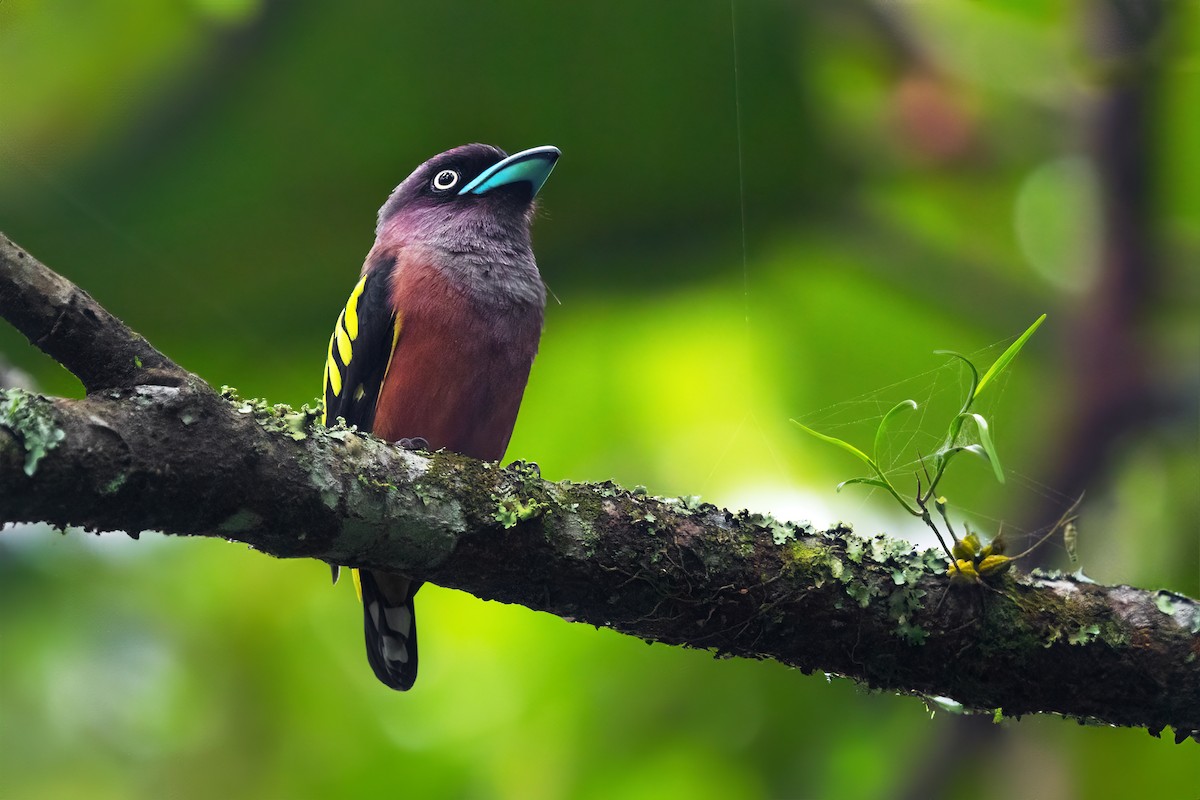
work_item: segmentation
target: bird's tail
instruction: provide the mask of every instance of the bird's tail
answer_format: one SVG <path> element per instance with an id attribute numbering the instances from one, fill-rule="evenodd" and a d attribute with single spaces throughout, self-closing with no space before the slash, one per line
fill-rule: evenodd
<path id="1" fill-rule="evenodd" d="M 366 647 L 368 660 L 378 679 L 390 688 L 405 691 L 411 688 L 417 678 L 417 641 L 413 598 L 422 583 L 400 576 L 373 571 L 355 570 L 353 574 L 363 602 Z"/>

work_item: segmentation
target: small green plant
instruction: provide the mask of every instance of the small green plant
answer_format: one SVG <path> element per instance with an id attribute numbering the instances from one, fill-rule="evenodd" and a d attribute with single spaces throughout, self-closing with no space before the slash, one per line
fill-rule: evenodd
<path id="1" fill-rule="evenodd" d="M 1005 477 L 987 419 L 972 409 L 978 397 L 1012 362 L 1046 317 L 1044 313 L 1018 337 L 981 376 L 973 362 L 959 352 L 940 350 L 935 353 L 951 356 L 966 365 L 970 378 L 970 385 L 960 410 L 950 421 L 945 438 L 934 453 L 918 457 L 917 488 L 912 499 L 903 495 L 881 467 L 879 456 L 886 442 L 888 429 L 898 415 L 918 409 L 918 404 L 910 399 L 898 403 L 883 416 L 876 430 L 872 455 L 867 454 L 849 442 L 819 432 L 797 421 L 791 421 L 816 439 L 832 444 L 853 455 L 868 466 L 871 474 L 842 481 L 837 489 L 856 483 L 886 490 L 910 514 L 920 518 L 933 530 L 950 561 L 951 577 L 957 581 L 977 582 L 997 579 L 1009 569 L 1014 559 L 1003 554 L 1003 540 L 998 536 L 991 543 L 983 544 L 977 535 L 968 531 L 960 540 L 950 521 L 946 499 L 939 490 L 949 464 L 961 453 L 972 453 L 989 463 L 997 480 L 1003 484 Z M 939 516 L 953 543 L 951 548 L 934 518 L 933 511 Z M 975 434 L 972 440 L 966 435 L 971 429 Z"/>

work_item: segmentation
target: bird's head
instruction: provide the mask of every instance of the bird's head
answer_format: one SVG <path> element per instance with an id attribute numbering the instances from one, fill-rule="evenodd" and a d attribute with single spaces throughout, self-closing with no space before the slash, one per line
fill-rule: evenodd
<path id="1" fill-rule="evenodd" d="M 535 147 L 510 156 L 497 147 L 483 144 L 470 144 L 446 151 L 420 165 L 391 194 L 379 213 L 377 232 L 382 236 L 389 228 L 402 237 L 430 244 L 454 247 L 462 237 L 491 232 L 510 234 L 524 232 L 527 237 L 534 199 L 553 169 L 561 151 L 552 146 Z"/>

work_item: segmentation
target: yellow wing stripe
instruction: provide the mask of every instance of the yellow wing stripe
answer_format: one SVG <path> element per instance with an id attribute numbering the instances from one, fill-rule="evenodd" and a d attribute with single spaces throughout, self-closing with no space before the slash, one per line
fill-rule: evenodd
<path id="1" fill-rule="evenodd" d="M 345 309 L 345 331 L 351 340 L 356 340 L 358 336 L 358 319 L 357 306 L 360 298 L 364 290 L 367 277 L 363 276 L 355 287 L 350 296 Z"/>
<path id="2" fill-rule="evenodd" d="M 342 385 L 342 377 L 338 367 L 334 359 L 334 355 L 333 351 L 336 335 L 331 336 L 327 357 L 326 368 L 328 386 L 332 391 L 335 396 L 340 396 Z"/>
<path id="3" fill-rule="evenodd" d="M 350 338 L 344 327 L 346 312 L 342 312 L 335 327 L 334 336 L 336 340 L 339 354 L 343 365 L 349 366 L 353 356 L 353 352 Z"/>
<path id="4" fill-rule="evenodd" d="M 324 401 L 324 392 L 329 385 L 329 362 L 327 357 L 325 364 L 323 380 L 323 387 L 321 409 L 321 425 L 327 425 L 327 405 Z"/>
<path id="5" fill-rule="evenodd" d="M 403 320 L 402 315 L 398 311 L 393 321 L 393 328 L 392 345 L 389 354 L 388 363 L 385 369 L 383 378 L 386 379 L 397 348 L 401 332 Z"/>
<path id="6" fill-rule="evenodd" d="M 357 283 L 335 325 L 334 331 L 330 339 L 324 371 L 324 384 L 327 391 L 331 391 L 335 397 L 340 397 L 342 391 L 344 376 L 342 370 L 351 363 L 353 356 L 353 342 L 357 339 L 359 332 L 358 305 L 363 294 L 368 276 L 364 275 Z M 392 347 L 393 353 L 398 342 L 400 330 L 400 322 L 398 317 L 393 325 L 393 338 Z M 355 400 L 361 400 L 365 393 L 364 387 L 360 384 L 355 390 Z M 327 412 L 323 410 L 322 422 L 326 422 Z"/>

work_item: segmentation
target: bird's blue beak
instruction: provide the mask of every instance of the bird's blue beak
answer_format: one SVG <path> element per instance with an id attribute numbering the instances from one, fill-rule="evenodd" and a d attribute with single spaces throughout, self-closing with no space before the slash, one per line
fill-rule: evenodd
<path id="1" fill-rule="evenodd" d="M 503 186 L 525 182 L 531 187 L 531 198 L 536 196 L 552 171 L 562 151 L 553 146 L 541 146 L 522 151 L 509 156 L 485 170 L 461 189 L 459 195 L 483 195 Z"/>

